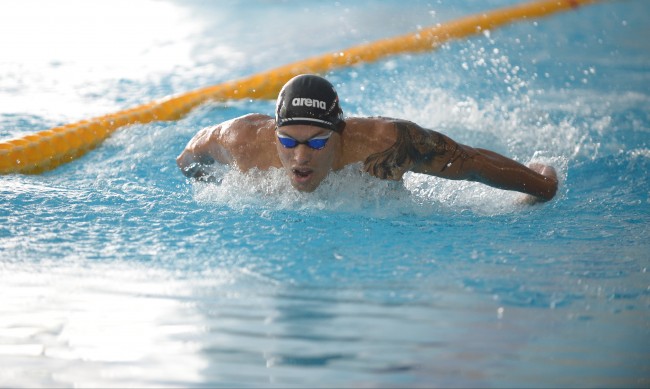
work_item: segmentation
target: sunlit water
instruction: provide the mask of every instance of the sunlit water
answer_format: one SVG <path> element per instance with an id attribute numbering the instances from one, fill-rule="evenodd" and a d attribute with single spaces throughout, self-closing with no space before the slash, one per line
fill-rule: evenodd
<path id="1" fill-rule="evenodd" d="M 120 131 L 83 158 L 40 176 L 0 176 L 0 385 L 4 387 L 198 387 L 530 387 L 647 387 L 650 382 L 650 290 L 649 267 L 650 53 L 647 0 L 609 2 L 550 18 L 522 23 L 449 44 L 437 52 L 403 56 L 331 72 L 347 115 L 383 115 L 410 119 L 467 144 L 492 149 L 524 162 L 545 162 L 557 167 L 561 183 L 557 199 L 531 208 L 517 203 L 519 195 L 479 185 L 408 174 L 403 183 L 381 181 L 360 173 L 356 165 L 330 176 L 314 194 L 301 194 L 290 188 L 282 171 L 240 173 L 224 168 L 215 169 L 220 185 L 187 182 L 173 161 L 198 129 L 250 112 L 273 113 L 274 101 L 238 101 L 205 105 L 180 121 L 133 126 Z M 515 1 L 359 2 L 219 2 L 142 0 L 125 2 L 9 2 L 0 6 L 0 139 L 7 139 L 68 122 L 112 112 L 164 96 L 230 80 L 311 56 L 410 31 Z"/>

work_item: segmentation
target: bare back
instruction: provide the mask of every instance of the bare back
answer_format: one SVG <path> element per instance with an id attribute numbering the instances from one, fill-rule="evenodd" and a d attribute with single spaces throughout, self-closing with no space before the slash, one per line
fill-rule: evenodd
<path id="1" fill-rule="evenodd" d="M 464 179 L 481 182 L 501 189 L 514 190 L 529 194 L 544 201 L 553 198 L 557 189 L 557 179 L 554 174 L 540 174 L 539 169 L 530 169 L 497 153 L 460 144 L 440 133 L 423 128 L 412 122 L 398 119 L 376 117 L 372 118 L 346 118 L 344 131 L 332 135 L 332 147 L 337 148 L 336 156 L 329 168 L 338 171 L 347 165 L 362 162 L 364 170 L 372 175 L 383 179 L 400 180 L 407 170 L 450 179 Z M 190 141 L 176 161 L 186 176 L 197 178 L 209 176 L 203 168 L 215 162 L 230 165 L 244 172 L 254 168 L 265 170 L 273 167 L 280 168 L 284 165 L 278 154 L 278 148 L 275 136 L 275 119 L 267 115 L 249 114 L 200 131 Z"/>
<path id="2" fill-rule="evenodd" d="M 257 114 L 249 114 L 225 122 L 218 125 L 205 128 L 200 131 L 192 138 L 183 152 L 177 159 L 180 167 L 189 166 L 193 163 L 208 164 L 216 162 L 230 165 L 244 172 L 254 168 L 265 170 L 271 167 L 282 167 L 276 151 L 275 138 L 275 119 L 267 115 Z M 339 135 L 342 151 L 341 156 L 333 168 L 338 171 L 347 165 L 365 161 L 368 156 L 380 150 L 385 150 L 395 143 L 396 137 L 396 131 L 393 124 L 388 120 L 380 118 L 349 118 L 346 122 L 346 129 Z"/>
<path id="3" fill-rule="evenodd" d="M 363 162 L 365 171 L 380 178 L 399 180 L 406 171 L 415 169 L 419 170 L 421 162 L 443 166 L 447 161 L 444 156 L 453 148 L 457 150 L 464 147 L 470 151 L 466 146 L 459 145 L 443 135 L 432 131 L 423 129 L 412 122 L 396 119 L 377 117 L 369 118 L 347 118 L 345 129 L 335 135 L 340 151 L 339 156 L 332 166 L 332 170 L 339 170 L 350 164 Z M 231 165 L 244 172 L 254 168 L 265 170 L 271 167 L 283 167 L 278 156 L 274 132 L 276 120 L 268 115 L 256 114 L 248 114 L 200 131 L 194 136 L 177 160 L 180 167 L 184 170 L 194 164 L 211 164 L 215 162 Z M 416 144 L 425 143 L 431 152 L 442 154 L 435 158 L 418 153 Z M 196 176 L 190 172 L 186 172 L 187 176 Z M 425 173 L 432 174 L 430 169 Z"/>
<path id="4" fill-rule="evenodd" d="M 205 128 L 200 131 L 191 139 L 183 152 L 177 159 L 179 166 L 188 168 L 193 164 L 211 164 L 215 162 L 230 165 L 244 172 L 253 168 L 266 169 L 273 167 L 280 167 L 281 163 L 275 151 L 274 134 L 275 123 L 274 119 L 267 115 L 257 114 L 249 114 L 222 123 L 218 125 Z"/>

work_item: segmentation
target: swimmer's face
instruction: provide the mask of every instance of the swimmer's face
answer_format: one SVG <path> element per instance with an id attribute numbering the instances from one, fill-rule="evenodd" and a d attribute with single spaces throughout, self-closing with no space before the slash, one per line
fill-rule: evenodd
<path id="1" fill-rule="evenodd" d="M 277 129 L 277 135 L 292 138 L 299 142 L 303 142 L 327 136 L 331 133 L 331 136 L 323 148 L 319 150 L 314 149 L 305 144 L 299 144 L 293 148 L 289 148 L 282 145 L 276 135 L 276 146 L 278 154 L 283 166 L 289 177 L 292 185 L 295 189 L 305 192 L 311 192 L 315 190 L 325 178 L 333 168 L 339 146 L 340 139 L 338 134 L 326 129 L 320 127 L 304 125 L 291 125 L 281 127 Z"/>

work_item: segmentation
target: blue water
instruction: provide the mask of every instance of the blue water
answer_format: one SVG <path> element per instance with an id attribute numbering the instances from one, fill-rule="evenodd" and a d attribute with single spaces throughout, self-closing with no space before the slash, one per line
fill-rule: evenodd
<path id="1" fill-rule="evenodd" d="M 649 1 L 634 0 L 603 3 L 552 17 L 513 25 L 450 44 L 435 52 L 401 56 L 331 72 L 327 77 L 336 85 L 347 115 L 383 115 L 410 119 L 469 145 L 493 149 L 524 163 L 547 162 L 557 167 L 561 184 L 555 201 L 531 207 L 516 204 L 520 195 L 469 183 L 408 174 L 402 184 L 385 182 L 363 175 L 353 166 L 330 177 L 314 194 L 301 194 L 290 188 L 281 171 L 241 173 L 220 168 L 221 185 L 188 182 L 177 170 L 174 159 L 198 129 L 250 112 L 273 113 L 274 101 L 236 101 L 204 105 L 180 121 L 131 126 L 120 131 L 86 156 L 39 176 L 4 175 L 0 185 L 0 387 L 648 387 L 650 383 L 650 182 L 650 84 Z M 418 29 L 516 1 L 357 2 L 220 2 L 143 0 L 134 2 L 17 2 L 0 4 L 0 140 L 123 109 L 173 94 L 242 77 L 307 57 Z"/>

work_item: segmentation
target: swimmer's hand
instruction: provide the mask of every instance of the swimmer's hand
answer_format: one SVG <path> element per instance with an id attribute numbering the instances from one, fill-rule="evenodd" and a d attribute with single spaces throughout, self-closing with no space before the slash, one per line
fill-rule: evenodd
<path id="1" fill-rule="evenodd" d="M 555 195 L 557 191 L 558 183 L 557 174 L 555 169 L 551 166 L 544 165 L 540 163 L 533 163 L 528 166 L 528 168 L 542 175 L 549 183 L 550 188 L 545 197 L 541 197 L 530 195 L 526 195 L 521 198 L 518 202 L 522 204 L 531 205 L 551 200 Z"/>
<path id="2" fill-rule="evenodd" d="M 194 163 L 186 167 L 181 170 L 186 177 L 195 179 L 198 181 L 213 183 L 220 183 L 222 179 L 215 177 L 214 172 L 211 168 L 210 170 L 211 165 L 204 165 L 200 163 Z"/>
<path id="3" fill-rule="evenodd" d="M 202 181 L 210 181 L 211 169 L 215 162 L 214 158 L 207 154 L 200 154 L 192 152 L 193 151 L 184 150 L 182 154 L 178 156 L 176 162 L 182 173 L 189 178 L 193 178 Z"/>
<path id="4" fill-rule="evenodd" d="M 198 162 L 195 162 L 181 169 L 182 172 L 186 177 L 193 178 L 200 180 L 207 176 L 207 173 L 204 165 Z"/>

